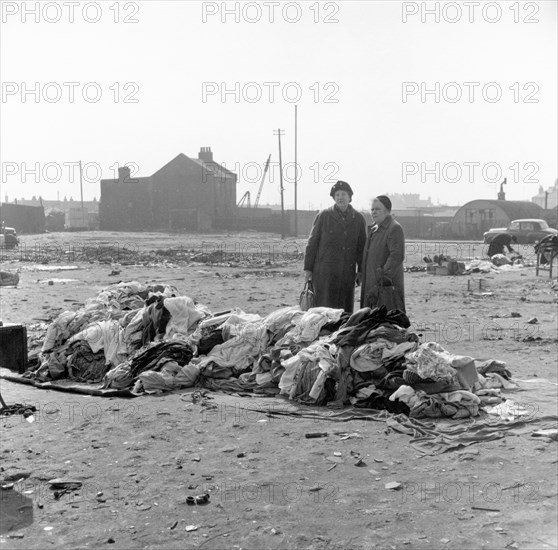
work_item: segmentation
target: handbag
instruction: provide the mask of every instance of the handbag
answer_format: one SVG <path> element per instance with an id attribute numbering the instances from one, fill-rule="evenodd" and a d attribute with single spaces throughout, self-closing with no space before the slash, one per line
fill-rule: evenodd
<path id="1" fill-rule="evenodd" d="M 303 290 L 300 295 L 299 303 L 302 311 L 308 311 L 308 309 L 315 307 L 315 296 L 311 280 L 305 282 Z"/>

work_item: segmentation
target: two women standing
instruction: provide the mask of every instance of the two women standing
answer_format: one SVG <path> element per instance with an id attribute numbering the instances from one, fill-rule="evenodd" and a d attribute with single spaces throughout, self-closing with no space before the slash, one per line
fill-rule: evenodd
<path id="1" fill-rule="evenodd" d="M 312 280 L 317 306 L 341 308 L 352 314 L 354 307 L 354 292 L 355 284 L 362 284 L 360 307 L 380 305 L 378 286 L 393 286 L 399 303 L 398 309 L 405 311 L 403 266 L 405 241 L 402 227 L 391 217 L 391 200 L 384 195 L 374 198 L 372 205 L 372 218 L 374 223 L 369 228 L 367 237 L 364 217 L 350 205 L 353 193 L 349 184 L 339 180 L 331 189 L 330 195 L 335 201 L 334 206 L 320 212 L 317 216 L 312 227 L 306 250 L 304 266 L 306 281 Z"/>

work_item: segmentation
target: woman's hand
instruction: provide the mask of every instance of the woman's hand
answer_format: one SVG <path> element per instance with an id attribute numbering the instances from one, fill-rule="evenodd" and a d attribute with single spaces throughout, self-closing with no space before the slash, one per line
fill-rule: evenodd
<path id="1" fill-rule="evenodd" d="M 355 284 L 356 286 L 360 286 L 362 282 L 362 272 L 357 272 L 355 278 Z"/>
<path id="2" fill-rule="evenodd" d="M 305 282 L 311 281 L 312 279 L 312 271 L 308 270 L 306 270 L 304 271 L 305 275 Z"/>

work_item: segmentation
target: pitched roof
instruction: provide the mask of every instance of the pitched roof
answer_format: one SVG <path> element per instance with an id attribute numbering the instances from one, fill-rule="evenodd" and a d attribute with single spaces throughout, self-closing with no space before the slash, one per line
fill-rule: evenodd
<path id="1" fill-rule="evenodd" d="M 204 161 L 200 159 L 191 158 L 191 160 L 203 168 L 208 172 L 211 173 L 217 177 L 222 179 L 229 178 L 233 178 L 237 175 L 225 167 L 213 161 Z"/>
<path id="2" fill-rule="evenodd" d="M 209 173 L 213 174 L 215 177 L 223 179 L 230 178 L 235 178 L 236 174 L 229 170 L 225 167 L 213 161 L 208 162 L 197 158 L 192 158 L 182 153 L 180 153 L 159 169 L 151 176 L 153 176 L 169 165 L 179 160 L 181 161 L 186 160 L 196 164 Z"/>

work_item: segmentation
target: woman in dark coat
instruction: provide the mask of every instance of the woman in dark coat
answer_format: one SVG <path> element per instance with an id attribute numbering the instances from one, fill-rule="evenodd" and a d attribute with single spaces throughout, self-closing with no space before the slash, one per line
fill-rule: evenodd
<path id="1" fill-rule="evenodd" d="M 339 181 L 331 188 L 330 195 L 335 201 L 334 206 L 319 212 L 313 224 L 306 249 L 304 265 L 305 281 L 312 280 L 317 307 L 341 308 L 352 314 L 354 307 L 354 296 L 355 282 L 360 283 L 362 255 L 366 236 L 366 226 L 364 217 L 349 204 L 352 199 L 353 192 L 349 184 L 343 181 Z"/>
<path id="2" fill-rule="evenodd" d="M 405 242 L 403 230 L 399 223 L 391 216 L 391 201 L 387 196 L 381 195 L 373 200 L 371 212 L 374 224 L 370 227 L 364 250 L 362 286 L 361 293 L 361 307 L 375 307 L 380 304 L 378 300 L 378 288 L 380 283 L 384 286 L 391 286 L 395 287 L 398 304 L 397 308 L 405 313 L 404 280 L 403 264 L 405 252 Z"/>

